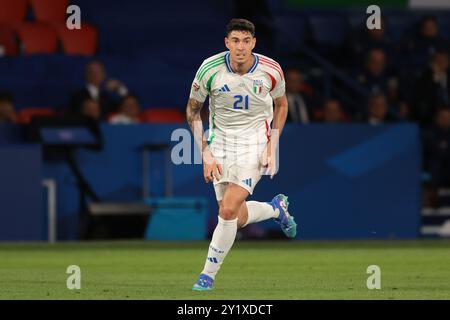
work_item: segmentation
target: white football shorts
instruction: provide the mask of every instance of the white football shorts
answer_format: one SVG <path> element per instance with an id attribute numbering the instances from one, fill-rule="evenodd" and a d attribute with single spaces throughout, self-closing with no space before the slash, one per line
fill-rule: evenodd
<path id="1" fill-rule="evenodd" d="M 213 183 L 217 201 L 221 201 L 229 183 L 233 183 L 240 186 L 248 191 L 251 196 L 256 185 L 265 171 L 260 164 L 260 154 L 256 153 L 247 153 L 237 156 L 233 153 L 229 154 L 228 153 L 216 152 L 213 147 L 211 150 L 216 160 L 222 167 L 222 174 L 220 180 L 214 179 Z"/>

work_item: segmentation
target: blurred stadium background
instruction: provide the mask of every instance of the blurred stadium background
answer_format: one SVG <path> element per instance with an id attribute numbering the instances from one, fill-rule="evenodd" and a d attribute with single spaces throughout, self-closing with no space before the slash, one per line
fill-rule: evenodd
<path id="1" fill-rule="evenodd" d="M 0 5 L 0 98 L 1 187 L 2 219 L 0 234 L 2 240 L 67 240 L 94 238 L 118 238 L 205 239 L 215 225 L 216 205 L 211 187 L 202 183 L 201 165 L 174 165 L 167 161 L 171 146 L 170 137 L 174 128 L 187 128 L 184 122 L 184 108 L 194 74 L 204 58 L 223 50 L 224 26 L 231 17 L 246 17 L 256 23 L 258 44 L 256 50 L 279 61 L 285 70 L 291 108 L 281 146 L 281 170 L 272 184 L 265 179 L 258 186 L 256 199 L 270 199 L 276 189 L 288 194 L 302 229 L 298 239 L 372 239 L 438 237 L 450 235 L 449 115 L 448 56 L 450 13 L 448 6 L 434 8 L 429 1 L 386 1 L 380 3 L 383 21 L 381 31 L 369 31 L 365 26 L 367 1 L 343 1 L 339 6 L 332 1 L 180 1 L 172 0 L 156 4 L 137 0 L 125 5 L 119 1 L 1 0 Z M 282 236 L 272 223 L 248 227 L 239 234 L 243 238 L 270 238 Z M 81 10 L 82 30 L 69 30 L 65 27 L 67 6 L 77 4 Z M 164 227 L 181 218 L 185 222 L 170 234 Z M 87 87 L 99 85 L 97 93 Z"/>
<path id="2" fill-rule="evenodd" d="M 203 260 L 207 241 L 195 244 L 163 243 L 151 241 L 80 244 L 73 241 L 125 239 L 190 241 L 209 239 L 217 220 L 217 207 L 212 186 L 204 184 L 201 165 L 174 165 L 170 160 L 171 149 L 177 142 L 170 139 L 175 129 L 185 128 L 184 111 L 194 74 L 204 58 L 225 50 L 223 42 L 225 24 L 233 17 L 247 18 L 256 24 L 257 52 L 278 60 L 285 71 L 290 109 L 280 148 L 281 169 L 273 181 L 261 179 L 253 198 L 259 200 L 271 199 L 277 191 L 287 194 L 300 229 L 296 240 L 384 240 L 380 242 L 302 242 L 283 243 L 263 242 L 259 246 L 238 241 L 225 272 L 222 288 L 213 298 L 334 298 L 448 298 L 448 241 L 421 243 L 422 239 L 450 237 L 450 100 L 449 67 L 450 5 L 448 1 L 402 0 L 378 1 L 383 19 L 382 30 L 369 31 L 366 26 L 368 0 L 330 0 L 186 1 L 110 0 L 0 0 L 0 240 L 8 243 L 0 245 L 2 287 L 0 297 L 75 298 L 57 283 L 65 281 L 64 275 L 54 276 L 70 262 L 89 266 L 89 291 L 77 297 L 136 298 L 194 298 L 178 291 L 189 289 Z M 371 295 L 365 287 L 365 268 L 374 262 L 386 266 L 391 291 Z M 238 239 L 283 239 L 279 226 L 269 221 L 239 230 Z M 76 4 L 81 10 L 82 30 L 66 30 L 67 6 Z M 269 278 L 261 282 L 268 272 L 297 274 L 294 278 L 283 279 L 278 291 Z M 60 246 L 10 244 L 22 241 L 58 242 L 71 241 Z M 248 261 L 257 261 L 262 269 L 256 270 Z M 279 258 L 269 262 L 263 257 L 269 255 Z M 36 286 L 35 276 L 39 278 L 43 287 Z M 333 280 L 336 271 L 342 275 Z"/>

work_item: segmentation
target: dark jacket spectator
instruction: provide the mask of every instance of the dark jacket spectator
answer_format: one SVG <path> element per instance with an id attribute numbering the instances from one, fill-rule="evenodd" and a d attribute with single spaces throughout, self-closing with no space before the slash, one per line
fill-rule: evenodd
<path id="1" fill-rule="evenodd" d="M 381 29 L 368 29 L 364 23 L 357 32 L 350 35 L 346 42 L 344 56 L 346 61 L 346 65 L 350 66 L 354 66 L 355 62 L 359 65 L 365 64 L 361 57 L 365 57 L 373 49 L 381 49 L 386 53 L 388 60 L 392 60 L 394 56 L 394 45 L 392 41 L 386 33 L 385 20 L 381 19 Z"/>
<path id="2" fill-rule="evenodd" d="M 99 61 L 95 60 L 88 63 L 86 67 L 86 82 L 85 87 L 75 92 L 72 96 L 70 101 L 69 112 L 71 116 L 80 115 L 82 103 L 87 99 L 92 99 L 96 101 L 100 104 L 101 112 L 101 118 L 104 119 L 108 113 L 117 111 L 117 103 L 118 97 L 116 96 L 122 97 L 128 94 L 128 90 L 125 85 L 116 79 L 106 79 L 106 74 L 104 65 Z"/>
<path id="3" fill-rule="evenodd" d="M 86 98 L 83 102 L 81 106 L 81 116 L 85 118 L 88 118 L 94 121 L 100 121 L 102 116 L 101 107 L 98 101 L 95 100 L 90 98 Z"/>
<path id="4" fill-rule="evenodd" d="M 304 124 L 308 123 L 312 120 L 312 116 L 311 111 L 306 102 L 305 95 L 312 94 L 312 90 L 303 82 L 300 72 L 296 69 L 288 69 L 285 75 L 286 81 L 286 95 L 288 102 L 288 111 L 287 122 L 303 123 Z"/>
<path id="5" fill-rule="evenodd" d="M 424 164 L 425 170 L 431 175 L 431 185 L 436 188 L 445 187 L 450 187 L 450 108 L 443 108 L 438 110 L 435 123 L 429 129 L 425 131 L 424 138 Z"/>
<path id="6" fill-rule="evenodd" d="M 416 84 L 414 92 L 414 97 L 412 105 L 412 119 L 420 123 L 423 128 L 430 125 L 438 107 L 450 105 L 450 84 L 448 83 L 450 79 L 449 56 L 447 52 L 443 51 L 438 51 L 432 56 L 430 65 L 423 73 Z"/>
<path id="7" fill-rule="evenodd" d="M 110 123 L 115 124 L 135 124 L 140 122 L 140 117 L 139 119 L 141 109 L 140 104 L 136 96 L 132 95 L 127 95 L 129 96 L 124 97 L 121 102 L 119 108 L 119 112 L 111 117 L 109 120 Z"/>
<path id="8" fill-rule="evenodd" d="M 447 40 L 440 34 L 439 25 L 436 16 L 427 16 L 422 18 L 418 24 L 417 31 L 402 44 L 401 52 L 410 58 L 414 58 L 415 62 L 427 61 L 437 50 L 447 50 L 448 48 Z"/>
<path id="9" fill-rule="evenodd" d="M 329 99 L 327 100 L 326 100 L 323 106 L 322 113 L 322 119 L 324 123 L 332 124 L 341 123 L 345 121 L 345 116 L 340 103 L 338 100 L 334 99 Z"/>
<path id="10" fill-rule="evenodd" d="M 388 103 L 386 98 L 383 94 L 379 93 L 373 95 L 369 97 L 367 108 L 367 122 L 371 125 L 375 125 L 373 126 L 384 124 L 384 123 L 394 121 L 394 117 L 389 114 L 389 108 Z"/>
<path id="11" fill-rule="evenodd" d="M 398 97 L 398 88 L 397 78 L 388 70 L 387 65 L 386 53 L 381 49 L 371 49 L 368 53 L 363 71 L 358 74 L 356 78 L 358 82 L 368 90 L 372 94 L 376 94 L 381 93 L 387 96 L 390 100 L 395 101 Z"/>

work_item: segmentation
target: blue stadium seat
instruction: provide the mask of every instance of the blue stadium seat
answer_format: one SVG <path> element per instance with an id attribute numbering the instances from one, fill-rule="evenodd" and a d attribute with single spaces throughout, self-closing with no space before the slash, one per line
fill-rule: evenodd
<path id="1" fill-rule="evenodd" d="M 318 45 L 333 46 L 338 46 L 342 44 L 345 38 L 348 31 L 349 27 L 348 23 L 344 17 L 338 16 L 311 16 L 309 19 L 313 41 Z"/>
<path id="2" fill-rule="evenodd" d="M 82 85 L 84 77 L 83 71 L 86 59 L 75 57 L 69 57 L 62 55 L 37 55 L 35 56 L 23 56 L 10 59 L 0 59 L 0 68 L 2 71 L 0 74 L 0 82 L 8 85 L 7 89 L 13 93 L 15 105 L 18 109 L 29 106 L 44 107 L 49 105 L 56 106 L 60 106 L 67 103 L 71 91 Z"/>
<path id="3" fill-rule="evenodd" d="M 440 31 L 441 35 L 447 38 L 449 38 L 450 36 L 450 16 L 448 15 L 444 16 L 442 16 L 438 18 L 439 25 L 440 27 Z"/>
<path id="4" fill-rule="evenodd" d="M 301 17 L 291 16 L 279 16 L 274 19 L 275 29 L 275 35 L 276 47 L 280 49 L 283 52 L 287 53 L 296 52 L 297 50 L 306 39 L 307 35 L 307 25 L 305 19 Z"/>
<path id="5" fill-rule="evenodd" d="M 395 42 L 399 40 L 407 33 L 412 31 L 414 26 L 415 19 L 407 16 L 405 15 L 402 15 L 398 16 L 389 16 L 386 18 L 387 32 L 392 38 Z"/>
<path id="6" fill-rule="evenodd" d="M 356 13 L 352 13 L 347 16 L 348 25 L 353 29 L 361 29 L 361 27 L 366 25 L 367 17 L 369 16 L 363 15 L 359 12 Z"/>

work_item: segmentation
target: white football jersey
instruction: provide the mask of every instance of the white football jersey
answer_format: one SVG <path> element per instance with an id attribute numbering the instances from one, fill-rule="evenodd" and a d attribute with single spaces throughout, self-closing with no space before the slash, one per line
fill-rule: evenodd
<path id="1" fill-rule="evenodd" d="M 269 136 L 270 125 L 273 117 L 273 99 L 283 96 L 285 92 L 285 82 L 282 69 L 276 61 L 262 55 L 254 53 L 255 61 L 253 65 L 247 73 L 243 75 L 235 74 L 230 65 L 230 53 L 226 51 L 213 56 L 204 61 L 197 72 L 191 88 L 190 97 L 191 98 L 203 103 L 208 95 L 210 112 L 208 142 L 214 145 L 216 150 L 219 146 L 226 152 L 231 152 L 240 150 L 254 144 L 266 144 Z"/>

